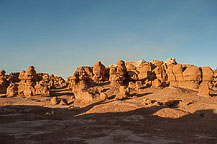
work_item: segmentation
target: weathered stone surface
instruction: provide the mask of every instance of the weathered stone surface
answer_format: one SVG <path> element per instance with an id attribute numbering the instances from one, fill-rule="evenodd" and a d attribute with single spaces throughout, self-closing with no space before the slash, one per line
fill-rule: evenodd
<path id="1" fill-rule="evenodd" d="M 145 62 L 147 63 L 143 63 L 136 68 L 136 69 L 138 72 L 138 80 L 146 80 L 147 79 L 152 80 L 153 79 L 152 68 L 151 63 L 149 62 Z"/>
<path id="2" fill-rule="evenodd" d="M 74 92 L 75 97 L 75 101 L 74 104 L 77 105 L 87 105 L 92 103 L 94 99 L 94 96 L 90 93 L 87 91 L 83 89 L 76 89 Z"/>
<path id="3" fill-rule="evenodd" d="M 100 94 L 100 101 L 103 101 L 107 99 L 108 97 L 108 95 L 106 93 L 102 92 Z"/>
<path id="4" fill-rule="evenodd" d="M 20 82 L 18 84 L 18 90 L 17 94 L 21 96 L 25 96 L 27 97 L 32 96 L 37 94 L 42 95 L 49 95 L 50 93 L 50 91 L 48 87 L 50 78 L 51 79 L 53 79 L 54 76 L 53 75 L 49 76 L 45 74 L 37 74 L 34 67 L 30 65 L 27 71 L 21 71 L 19 75 Z"/>
<path id="5" fill-rule="evenodd" d="M 105 74 L 106 70 L 104 65 L 99 61 L 94 65 L 93 70 L 94 77 L 93 75 L 93 80 L 98 83 L 99 82 L 105 80 Z"/>
<path id="6" fill-rule="evenodd" d="M 15 83 L 11 83 L 7 89 L 7 95 L 8 97 L 15 96 L 18 94 L 18 87 Z"/>
<path id="7" fill-rule="evenodd" d="M 154 79 L 156 80 L 152 81 L 152 87 L 156 88 L 161 87 L 162 84 L 160 80 L 158 79 Z"/>
<path id="8" fill-rule="evenodd" d="M 200 84 L 199 88 L 198 95 L 201 96 L 209 97 L 210 96 L 210 92 L 208 83 L 204 82 Z"/>
<path id="9" fill-rule="evenodd" d="M 138 80 L 138 73 L 139 73 L 136 69 L 136 68 L 137 67 L 132 64 L 128 64 L 126 68 L 127 68 L 127 73 L 129 81 L 130 80 Z"/>
<path id="10" fill-rule="evenodd" d="M 181 87 L 183 86 L 184 82 L 183 72 L 183 68 L 181 64 L 175 64 L 177 65 L 171 64 L 167 66 L 166 72 L 168 80 L 168 81 L 170 84 L 170 86 Z"/>
<path id="11" fill-rule="evenodd" d="M 214 78 L 214 73 L 210 67 L 202 67 L 202 80 L 205 81 L 209 82 L 213 80 Z"/>
<path id="12" fill-rule="evenodd" d="M 161 64 L 159 67 L 158 65 L 155 69 L 154 67 L 153 73 L 155 74 L 156 78 L 162 82 L 166 81 L 166 75 L 167 77 L 166 72 L 163 66 Z"/>
<path id="13" fill-rule="evenodd" d="M 109 75 L 110 73 L 109 78 L 110 83 L 111 81 L 111 86 L 113 86 L 122 85 L 126 79 L 127 74 L 127 70 L 125 64 L 125 62 L 121 60 L 117 63 L 117 67 L 111 67 L 110 70 Z"/>
<path id="14" fill-rule="evenodd" d="M 164 62 L 163 61 L 153 60 L 151 62 L 153 65 L 158 67 L 164 64 Z"/>
<path id="15" fill-rule="evenodd" d="M 127 68 L 129 66 L 127 65 L 132 65 L 136 67 L 140 66 L 141 64 L 147 62 L 144 60 L 140 60 L 138 61 L 129 61 L 125 63 Z"/>
<path id="16" fill-rule="evenodd" d="M 130 92 L 129 88 L 128 88 L 125 86 L 120 86 L 119 88 L 119 92 L 116 96 L 115 99 L 120 100 L 125 99 L 123 98 L 127 98 Z"/>
<path id="17" fill-rule="evenodd" d="M 168 64 L 177 64 L 176 59 L 174 58 L 170 58 L 168 59 L 163 63 Z"/>
<path id="18" fill-rule="evenodd" d="M 47 85 L 42 85 L 41 83 L 37 82 L 36 81 L 35 90 L 35 94 L 42 95 L 50 95 L 50 93 L 49 89 Z"/>
<path id="19" fill-rule="evenodd" d="M 201 81 L 202 79 L 201 78 L 202 74 L 200 69 L 198 69 L 200 68 L 193 65 L 192 66 L 188 66 L 184 72 L 183 71 L 183 76 L 185 81 Z"/>
<path id="20" fill-rule="evenodd" d="M 128 84 L 128 87 L 132 89 L 136 89 L 136 86 L 134 82 L 130 81 Z"/>
<path id="21" fill-rule="evenodd" d="M 137 81 L 136 80 L 135 85 L 136 90 L 143 88 L 143 84 L 142 81 Z"/>
<path id="22" fill-rule="evenodd" d="M 53 99 L 52 97 L 50 101 L 52 105 L 56 105 L 61 101 L 56 97 L 53 97 Z"/>
<path id="23" fill-rule="evenodd" d="M 183 77 L 185 82 L 182 85 L 183 88 L 196 89 L 200 88 L 199 87 L 199 84 L 202 79 L 202 74 L 200 68 L 193 65 L 189 65 L 191 66 L 187 66 L 186 70 L 183 73 Z"/>

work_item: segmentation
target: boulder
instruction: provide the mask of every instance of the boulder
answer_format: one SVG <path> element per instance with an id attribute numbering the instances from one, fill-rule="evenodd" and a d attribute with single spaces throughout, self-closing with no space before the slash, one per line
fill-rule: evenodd
<path id="1" fill-rule="evenodd" d="M 193 65 L 189 65 L 191 66 L 187 66 L 186 70 L 183 73 L 184 82 L 181 87 L 195 90 L 199 88 L 199 83 L 201 82 L 202 78 L 202 74 L 200 68 Z"/>
<path id="2" fill-rule="evenodd" d="M 210 97 L 210 92 L 208 83 L 202 82 L 199 87 L 198 95 L 200 96 L 209 97 Z"/>
<path id="3" fill-rule="evenodd" d="M 92 103 L 94 99 L 93 93 L 92 95 L 89 91 L 88 91 L 84 89 L 76 89 L 76 91 L 74 91 L 75 99 L 74 104 L 77 105 L 87 105 Z"/>
<path id="4" fill-rule="evenodd" d="M 214 73 L 210 67 L 202 67 L 202 81 L 206 81 L 209 82 L 213 80 L 214 78 Z"/>
<path id="5" fill-rule="evenodd" d="M 202 76 L 201 70 L 199 69 L 200 68 L 193 65 L 189 66 L 188 66 L 186 70 L 183 72 L 183 76 L 185 81 L 198 81 L 198 82 L 202 80 L 201 76 Z"/>

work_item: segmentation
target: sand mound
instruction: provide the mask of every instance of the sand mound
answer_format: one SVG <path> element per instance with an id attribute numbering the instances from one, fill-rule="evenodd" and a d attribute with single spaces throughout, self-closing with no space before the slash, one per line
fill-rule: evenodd
<path id="1" fill-rule="evenodd" d="M 165 108 L 163 109 L 162 109 L 153 114 L 154 115 L 164 118 L 170 118 L 174 119 L 182 117 L 188 114 L 190 113 L 188 113 L 177 109 L 169 108 Z"/>
<path id="2" fill-rule="evenodd" d="M 180 95 L 185 94 L 194 94 L 198 93 L 192 90 L 183 88 L 175 87 L 168 87 L 163 89 L 162 89 L 161 93 L 170 94 L 176 94 Z"/>

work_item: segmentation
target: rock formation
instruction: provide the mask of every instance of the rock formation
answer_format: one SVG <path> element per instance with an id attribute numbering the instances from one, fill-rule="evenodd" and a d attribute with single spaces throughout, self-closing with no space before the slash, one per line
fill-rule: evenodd
<path id="1" fill-rule="evenodd" d="M 7 95 L 8 97 L 17 96 L 18 94 L 18 88 L 17 84 L 13 83 L 12 83 L 8 86 L 7 91 Z"/>
<path id="2" fill-rule="evenodd" d="M 7 86 L 7 76 L 5 74 L 7 73 L 3 70 L 1 71 L 0 72 L 0 94 L 6 94 Z"/>
<path id="3" fill-rule="evenodd" d="M 29 66 L 28 70 L 20 72 L 18 78 L 19 78 L 19 82 L 11 83 L 9 87 L 7 89 L 7 96 L 16 96 L 16 95 L 28 97 L 38 94 L 41 95 L 49 95 L 50 93 L 48 86 L 44 83 L 40 81 L 40 75 L 41 74 L 37 75 L 34 67 L 33 66 Z"/>
<path id="4" fill-rule="evenodd" d="M 104 65 L 99 61 L 93 66 L 93 75 L 94 73 L 93 79 L 96 83 L 100 83 L 100 82 L 105 80 L 105 74 L 106 70 Z"/>
<path id="5" fill-rule="evenodd" d="M 202 78 L 202 74 L 200 68 L 193 65 L 189 65 L 183 73 L 183 77 L 185 82 L 183 86 L 181 87 L 192 89 L 198 89 L 199 87 L 199 83 L 201 82 Z"/>
<path id="6" fill-rule="evenodd" d="M 174 58 L 170 58 L 168 59 L 163 63 L 168 64 L 177 64 L 176 59 Z"/>
<path id="7" fill-rule="evenodd" d="M 18 87 L 18 95 L 22 95 L 27 97 L 30 96 L 35 95 L 35 89 L 34 87 L 36 83 L 36 72 L 33 66 L 29 66 L 28 70 L 26 71 L 21 71 L 19 77 L 20 81 L 21 80 Z"/>
<path id="8" fill-rule="evenodd" d="M 111 84 L 111 86 L 118 86 L 123 85 L 124 81 L 126 80 L 127 74 L 127 69 L 125 65 L 125 62 L 122 60 L 120 60 L 119 62 L 118 60 L 117 67 L 111 67 L 110 69 L 109 76 L 109 80 Z"/>
<path id="9" fill-rule="evenodd" d="M 199 87 L 198 95 L 201 96 L 209 97 L 210 96 L 210 92 L 208 83 L 201 83 Z"/>
<path id="10" fill-rule="evenodd" d="M 120 100 L 121 100 L 128 97 L 128 96 L 130 92 L 129 88 L 125 86 L 120 86 L 119 89 L 119 93 L 117 93 L 115 99 Z"/>

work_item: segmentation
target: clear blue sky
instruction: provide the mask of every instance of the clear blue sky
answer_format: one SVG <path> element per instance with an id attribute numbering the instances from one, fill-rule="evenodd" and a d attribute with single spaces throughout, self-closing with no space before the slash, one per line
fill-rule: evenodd
<path id="1" fill-rule="evenodd" d="M 217 0 L 0 0 L 0 69 L 5 69 L 7 73 L 27 69 L 29 65 L 35 65 L 37 72 L 42 72 L 53 73 L 64 77 L 65 78 L 73 74 L 75 69 L 79 66 L 84 65 L 94 65 L 99 59 L 106 65 L 115 63 L 121 59 L 128 61 L 144 59 L 148 61 L 154 59 L 165 60 L 171 57 L 175 57 L 179 63 L 194 64 L 198 66 L 210 66 L 213 68 L 217 67 Z"/>

